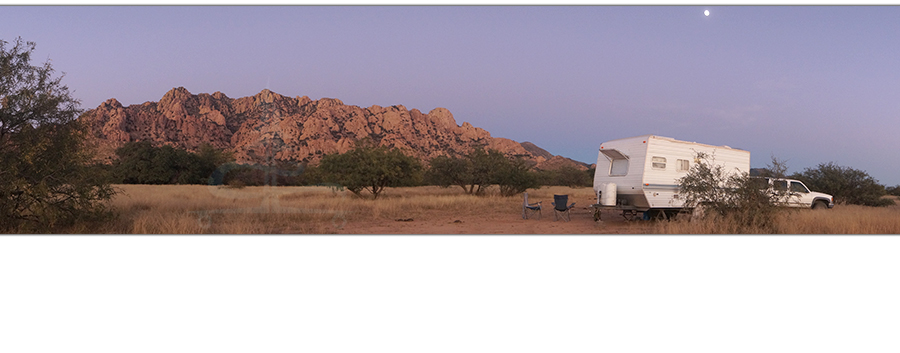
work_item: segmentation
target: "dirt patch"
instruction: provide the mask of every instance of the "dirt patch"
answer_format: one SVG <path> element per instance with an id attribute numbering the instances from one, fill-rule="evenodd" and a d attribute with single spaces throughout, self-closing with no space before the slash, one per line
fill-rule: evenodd
<path id="1" fill-rule="evenodd" d="M 591 210 L 586 208 L 570 209 L 570 221 L 555 220 L 552 208 L 543 210 L 540 220 L 535 216 L 524 220 L 520 213 L 510 212 L 499 217 L 495 214 L 476 214 L 454 215 L 437 210 L 423 213 L 411 220 L 398 221 L 394 219 L 376 220 L 348 220 L 344 227 L 333 230 L 339 234 L 622 234 L 643 233 L 646 226 L 638 222 L 628 222 L 619 214 L 612 211 L 605 211 L 600 222 L 594 222 Z"/>

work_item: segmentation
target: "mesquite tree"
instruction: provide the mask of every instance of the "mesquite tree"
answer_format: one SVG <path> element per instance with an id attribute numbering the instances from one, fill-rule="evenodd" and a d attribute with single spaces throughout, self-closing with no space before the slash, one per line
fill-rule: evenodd
<path id="1" fill-rule="evenodd" d="M 36 44 L 18 38 L 13 45 L 0 39 L 0 181 L 0 232 L 54 232 L 77 221 L 105 214 L 105 203 L 113 194 L 112 188 L 89 167 L 92 155 L 85 143 L 87 130 L 76 118 L 80 112 L 79 101 L 71 97 L 67 87 L 61 83 L 62 77 L 53 77 L 54 71 L 49 62 L 33 67 L 29 61 Z"/>
<path id="2" fill-rule="evenodd" d="M 387 187 L 406 186 L 417 185 L 421 179 L 422 167 L 419 161 L 397 149 L 393 149 L 383 146 L 377 147 L 371 140 L 360 140 L 354 149 L 340 154 L 329 154 L 324 156 L 320 162 L 318 169 L 324 174 L 327 181 L 341 185 L 360 197 L 363 190 L 369 190 L 375 199 Z"/>

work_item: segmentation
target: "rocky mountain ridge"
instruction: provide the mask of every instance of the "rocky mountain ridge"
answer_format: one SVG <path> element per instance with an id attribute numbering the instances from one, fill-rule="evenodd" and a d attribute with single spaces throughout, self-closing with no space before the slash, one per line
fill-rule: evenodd
<path id="1" fill-rule="evenodd" d="M 348 105 L 337 99 L 327 98 L 312 100 L 308 97 L 287 97 L 266 89 L 253 96 L 233 99 L 220 92 L 193 94 L 181 86 L 168 91 L 159 101 L 125 107 L 113 97 L 79 117 L 87 124 L 102 160 L 111 161 L 117 148 L 131 141 L 150 141 L 157 145 L 170 145 L 195 152 L 204 142 L 232 152 L 239 163 L 264 163 L 272 160 L 316 163 L 324 154 L 346 152 L 360 139 L 369 138 L 379 145 L 398 148 L 423 161 L 441 155 L 463 155 L 478 146 L 496 149 L 509 156 L 519 156 L 535 162 L 537 169 L 556 169 L 565 164 L 586 170 L 587 164 L 552 154 L 528 142 L 520 143 L 509 139 L 492 137 L 490 133 L 467 122 L 459 126 L 450 111 L 444 108 L 436 108 L 427 113 L 397 105 L 385 107 L 375 105 L 367 108 Z"/>

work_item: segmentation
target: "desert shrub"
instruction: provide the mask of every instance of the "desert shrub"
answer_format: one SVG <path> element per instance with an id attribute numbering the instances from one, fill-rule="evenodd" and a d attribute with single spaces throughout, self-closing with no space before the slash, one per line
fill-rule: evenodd
<path id="1" fill-rule="evenodd" d="M 777 233 L 777 224 L 774 220 L 776 214 L 785 210 L 782 206 L 786 204 L 788 193 L 768 193 L 763 179 L 752 177 L 747 172 L 728 171 L 721 165 L 715 164 L 714 156 L 698 152 L 697 159 L 700 163 L 695 163 L 684 177 L 678 179 L 680 197 L 684 200 L 685 207 L 694 209 L 701 207 L 704 213 L 712 213 L 714 217 L 726 219 L 736 226 L 739 233 Z M 786 169 L 784 163 L 774 158 L 769 169 L 773 177 L 781 177 Z"/>
<path id="2" fill-rule="evenodd" d="M 375 199 L 387 187 L 415 185 L 421 183 L 422 166 L 420 162 L 414 158 L 406 155 L 398 149 L 389 149 L 383 146 L 377 147 L 370 140 L 361 140 L 353 149 L 345 153 L 324 155 L 318 167 L 327 182 L 339 184 L 360 197 L 363 190 L 369 190 Z"/>
<path id="3" fill-rule="evenodd" d="M 803 172 L 792 175 L 793 178 L 802 180 L 811 190 L 831 194 L 834 198 L 835 203 L 864 205 L 865 206 L 885 206 L 893 204 L 893 200 L 881 198 L 887 194 L 886 189 L 864 171 L 842 166 L 830 162 L 826 164 L 820 164 L 815 168 L 806 168 Z"/>
<path id="4" fill-rule="evenodd" d="M 0 232 L 57 232 L 79 220 L 100 219 L 109 215 L 106 202 L 115 194 L 105 178 L 93 175 L 94 168 L 89 165 L 94 153 L 85 143 L 88 130 L 77 118 L 80 112 L 79 103 L 61 82 L 62 77 L 54 78 L 50 61 L 40 66 L 32 66 L 29 59 L 36 45 L 18 38 L 12 48 L 7 48 L 8 42 L 0 40 L 0 181 Z"/>

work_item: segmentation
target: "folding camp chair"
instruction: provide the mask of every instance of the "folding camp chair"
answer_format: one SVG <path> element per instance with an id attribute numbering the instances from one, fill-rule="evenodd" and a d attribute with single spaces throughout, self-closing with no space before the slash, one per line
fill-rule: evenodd
<path id="1" fill-rule="evenodd" d="M 524 195 L 524 200 L 523 204 L 522 215 L 523 219 L 528 219 L 528 212 L 533 213 L 537 212 L 539 220 L 541 218 L 541 214 L 542 208 L 541 202 L 535 203 L 529 203 L 527 191 Z"/>
<path id="2" fill-rule="evenodd" d="M 567 207 L 568 195 L 554 195 L 554 201 L 552 204 L 554 205 L 554 209 L 555 221 L 562 217 L 566 222 L 570 221 L 569 210 L 574 207 L 575 203 L 574 202 Z"/>

